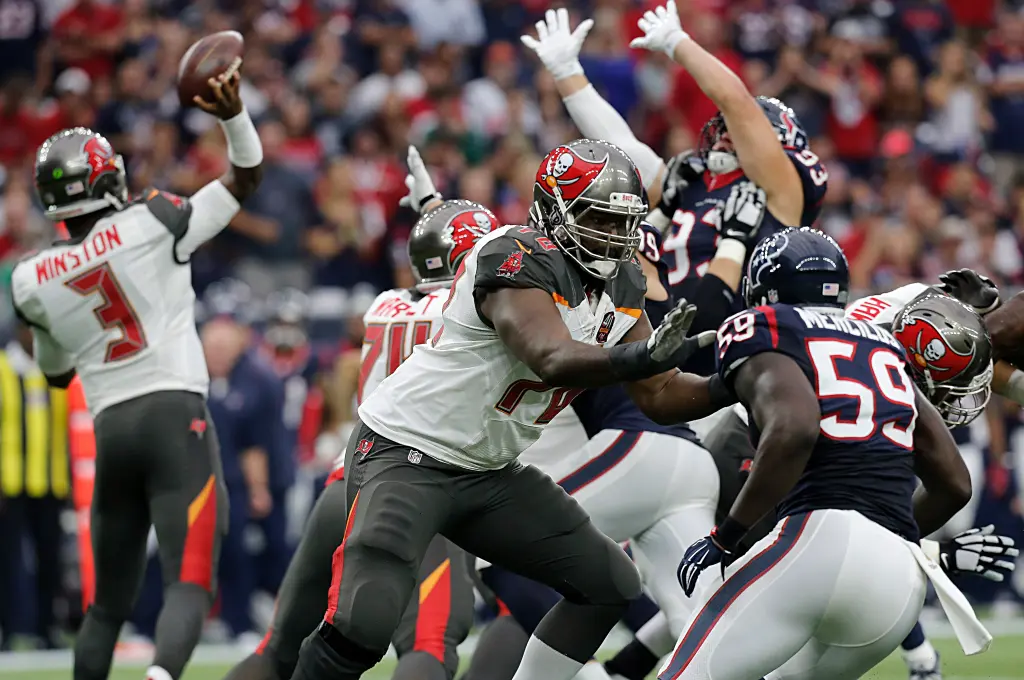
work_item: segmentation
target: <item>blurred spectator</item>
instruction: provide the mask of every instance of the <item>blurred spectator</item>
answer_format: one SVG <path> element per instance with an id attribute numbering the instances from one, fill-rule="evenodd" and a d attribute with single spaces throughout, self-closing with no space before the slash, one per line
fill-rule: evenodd
<path id="1" fill-rule="evenodd" d="M 78 0 L 57 17 L 52 29 L 52 36 L 57 58 L 65 67 L 80 68 L 93 79 L 111 75 L 114 69 L 115 59 L 124 42 L 124 27 L 122 11 L 115 5 L 104 4 L 95 0 Z"/>
<path id="2" fill-rule="evenodd" d="M 210 375 L 209 408 L 218 437 L 229 499 L 230 522 L 222 549 L 219 580 L 222 618 L 232 634 L 245 642 L 259 640 L 249 613 L 250 598 L 258 587 L 274 595 L 291 556 L 285 540 L 284 491 L 289 487 L 281 475 L 287 468 L 291 453 L 281 450 L 285 440 L 282 421 L 283 387 L 279 378 L 253 354 L 248 352 L 251 339 L 250 330 L 239 321 L 245 309 L 229 308 L 229 313 L 218 315 L 203 326 L 201 336 Z M 262 531 L 264 550 L 253 550 L 247 538 L 250 526 Z M 227 305 L 244 305 L 246 300 L 227 300 Z"/>
<path id="3" fill-rule="evenodd" d="M 477 0 L 394 0 L 395 4 L 400 6 L 408 16 L 420 48 L 430 49 L 442 43 L 467 46 L 477 46 L 482 44 L 486 37 L 483 17 Z"/>
<path id="4" fill-rule="evenodd" d="M 990 140 L 989 147 L 995 162 L 995 182 L 1001 193 L 1006 194 L 1013 181 L 1016 173 L 1020 172 L 1024 155 L 1024 135 L 1020 134 L 1024 126 L 1024 17 L 1018 12 L 1007 11 L 1001 14 L 993 40 L 985 58 L 986 68 L 983 72 L 983 80 L 987 85 L 994 127 Z"/>
<path id="5" fill-rule="evenodd" d="M 925 82 L 925 96 L 931 112 L 930 117 L 932 140 L 930 146 L 937 152 L 947 158 L 962 158 L 977 153 L 981 147 L 983 131 L 990 129 L 992 124 L 982 93 L 977 85 L 969 67 L 966 46 L 958 41 L 952 41 L 942 46 L 939 55 L 936 72 Z"/>
<path id="6" fill-rule="evenodd" d="M 831 17 L 829 35 L 838 36 L 855 44 L 859 52 L 872 59 L 881 59 L 889 55 L 892 49 L 891 38 L 891 24 L 894 13 L 894 5 L 888 0 L 850 0 L 839 4 L 844 7 Z"/>
<path id="7" fill-rule="evenodd" d="M 909 57 L 901 55 L 893 59 L 889 64 L 883 97 L 880 108 L 880 116 L 887 125 L 914 126 L 923 120 L 925 107 L 918 65 Z"/>
<path id="8" fill-rule="evenodd" d="M 470 81 L 463 90 L 462 101 L 462 115 L 468 128 L 474 133 L 489 137 L 503 135 L 513 128 L 533 132 L 539 126 L 539 114 L 531 102 L 523 101 L 519 111 L 513 111 L 509 97 L 515 97 L 519 66 L 514 48 L 509 43 L 497 42 L 488 46 L 484 60 L 483 77 Z"/>
<path id="9" fill-rule="evenodd" d="M 48 84 L 50 77 L 50 56 L 47 50 L 42 49 L 46 39 L 45 22 L 42 10 L 42 0 L 0 0 L 0 83 L 7 83 L 17 75 L 23 75 L 30 79 L 37 91 L 42 92 Z"/>
<path id="10" fill-rule="evenodd" d="M 353 38 L 355 63 L 360 74 L 367 74 L 379 67 L 378 56 L 381 48 L 387 45 L 395 45 L 407 49 L 415 45 L 416 35 L 412 29 L 408 15 L 396 5 L 395 0 L 363 0 L 365 8 L 358 10 Z"/>
<path id="11" fill-rule="evenodd" d="M 952 13 L 942 0 L 904 0 L 895 3 L 890 28 L 897 53 L 913 60 L 921 74 L 928 74 L 935 63 L 939 46 L 954 38 L 954 26 Z"/>
<path id="12" fill-rule="evenodd" d="M 28 99 L 31 83 L 25 75 L 15 75 L 5 82 L 0 93 L 0 164 L 12 171 L 19 165 L 26 164 L 35 151 L 36 145 L 42 140 L 40 135 L 41 127 L 40 122 Z"/>
<path id="13" fill-rule="evenodd" d="M 387 43 L 381 47 L 378 71 L 361 80 L 353 89 L 349 98 L 348 110 L 350 115 L 357 120 L 368 118 L 379 111 L 388 97 L 392 94 L 405 101 L 417 99 L 423 95 L 426 88 L 423 76 L 415 70 L 405 67 L 405 48 L 399 44 Z"/>
<path id="14" fill-rule="evenodd" d="M 780 16 L 774 11 L 769 0 L 746 0 L 733 3 L 729 10 L 734 22 L 734 41 L 737 52 L 746 60 L 759 60 L 770 64 L 774 59 L 778 51 L 782 37 L 779 24 Z"/>
<path id="15" fill-rule="evenodd" d="M 54 84 L 56 99 L 45 102 L 40 108 L 38 141 L 42 141 L 62 129 L 79 126 L 92 127 L 95 121 L 95 113 L 90 97 L 93 92 L 91 79 L 85 71 L 79 68 L 69 68 L 59 74 Z"/>

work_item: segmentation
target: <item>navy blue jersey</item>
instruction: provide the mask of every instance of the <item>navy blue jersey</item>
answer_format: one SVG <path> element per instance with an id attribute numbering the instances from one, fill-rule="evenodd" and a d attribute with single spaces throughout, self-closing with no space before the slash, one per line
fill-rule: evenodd
<path id="1" fill-rule="evenodd" d="M 746 178 L 742 171 L 716 175 L 705 172 L 703 182 L 694 182 L 684 190 L 679 192 L 672 207 L 672 223 L 666 233 L 663 248 L 663 258 L 669 269 L 669 281 L 674 299 L 686 298 L 693 301 L 698 280 L 705 274 L 718 246 L 719 203 L 726 201 L 734 183 Z M 801 151 L 787 150 L 787 154 L 797 169 L 803 190 L 804 204 L 800 225 L 783 224 L 769 213 L 765 215 L 757 236 L 763 239 L 786 227 L 812 226 L 818 217 L 827 186 L 828 172 L 814 153 L 806 149 Z M 737 311 L 741 311 L 742 305 L 737 296 Z"/>
<path id="2" fill-rule="evenodd" d="M 599 432 L 606 429 L 663 433 L 698 441 L 694 432 L 684 424 L 665 426 L 653 422 L 638 408 L 621 385 L 615 385 L 602 388 L 588 390 L 573 400 L 572 405 L 588 437 L 592 438 Z M 661 236 L 657 229 L 645 223 L 641 225 L 643 235 L 639 254 L 656 266 L 660 280 L 666 291 L 670 290 L 668 282 L 668 269 L 661 257 Z M 645 310 L 652 325 L 656 327 L 673 306 L 671 294 L 664 302 L 645 298 Z"/>
<path id="3" fill-rule="evenodd" d="M 912 509 L 912 496 L 917 483 L 913 463 L 913 432 L 917 417 L 916 392 L 904 368 L 904 349 L 887 330 L 869 323 L 842 318 L 842 310 L 828 311 L 779 304 L 747 310 L 729 318 L 717 332 L 718 372 L 731 388 L 737 369 L 750 357 L 763 352 L 779 352 L 795 360 L 817 393 L 821 410 L 819 437 L 805 469 L 796 485 L 777 508 L 779 518 L 816 509 L 854 510 L 909 540 L 919 540 Z M 758 442 L 759 433 L 751 417 L 752 441 Z"/>

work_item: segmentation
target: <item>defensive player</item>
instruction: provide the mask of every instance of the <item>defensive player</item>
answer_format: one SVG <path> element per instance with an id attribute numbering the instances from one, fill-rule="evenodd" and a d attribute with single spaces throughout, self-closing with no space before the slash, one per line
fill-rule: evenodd
<path id="1" fill-rule="evenodd" d="M 364 317 L 365 337 L 358 392 L 360 402 L 372 393 L 413 351 L 441 329 L 441 309 L 457 267 L 476 242 L 498 225 L 492 211 L 472 201 L 431 201 L 410 234 L 408 250 L 416 284 L 414 289 L 395 289 L 379 294 Z M 229 680 L 286 680 L 292 676 L 303 639 L 322 621 L 323 596 L 331 586 L 331 557 L 344 538 L 346 510 L 344 473 L 343 451 L 312 512 L 278 594 L 273 621 L 258 649 L 226 675 Z M 440 535 L 429 546 L 420 569 L 418 596 L 413 598 L 392 638 L 400 660 L 393 677 L 408 680 L 452 679 L 458 666 L 457 646 L 464 640 L 473 622 L 473 586 L 468 574 L 468 557 Z"/>
<path id="2" fill-rule="evenodd" d="M 359 408 L 361 422 L 349 449 L 361 452 L 345 469 L 350 514 L 345 539 L 334 558 L 334 574 L 324 624 L 303 645 L 295 678 L 357 678 L 382 657 L 412 590 L 415 572 L 432 537 L 439 532 L 472 554 L 554 587 L 565 597 L 538 626 L 515 677 L 571 678 L 595 651 L 641 587 L 636 569 L 618 545 L 598 532 L 578 505 L 544 474 L 515 460 L 581 389 L 625 381 L 630 396 L 656 422 L 676 422 L 712 412 L 726 403 L 714 380 L 681 373 L 675 368 L 708 338 L 684 338 L 696 309 L 682 301 L 653 333 L 643 310 L 644 278 L 633 256 L 639 244 L 639 220 L 648 211 L 637 169 L 621 150 L 605 142 L 579 140 L 551 151 L 538 167 L 529 227 L 506 226 L 485 237 L 463 261 L 443 310 L 443 329 L 411 356 Z"/>
<path id="3" fill-rule="evenodd" d="M 121 624 L 131 614 L 144 572 L 147 535 L 151 524 L 155 525 L 165 583 L 165 605 L 157 622 L 155 660 L 147 675 L 154 680 L 179 677 L 197 641 L 215 591 L 215 573 L 221 537 L 226 530 L 227 507 L 216 438 L 205 404 L 209 378 L 195 326 L 190 254 L 225 227 L 261 180 L 262 146 L 238 95 L 238 73 L 210 82 L 216 101 L 197 104 L 219 119 L 226 138 L 230 170 L 185 200 L 153 189 L 129 201 L 124 166 L 107 139 L 85 128 L 67 129 L 51 137 L 37 150 L 35 183 L 48 218 L 65 223 L 71 237 L 25 259 L 12 272 L 12 289 L 16 313 L 34 328 L 37 360 L 52 386 L 66 386 L 78 371 L 95 425 L 97 460 L 91 525 L 96 574 L 95 597 L 75 641 L 75 680 L 106 679 Z"/>
<path id="4" fill-rule="evenodd" d="M 680 566 L 680 584 L 691 595 L 703 570 L 730 561 L 747 529 L 777 506 L 777 528 L 724 571 L 722 582 L 709 576 L 700 603 L 659 678 L 858 678 L 889 654 L 916 624 L 929 578 L 935 586 L 968 654 L 982 651 L 992 639 L 944 573 L 931 568 L 916 541 L 940 527 L 971 497 L 970 476 L 938 411 L 915 386 L 906 369 L 904 347 L 880 326 L 843 318 L 849 283 L 846 259 L 839 247 L 825 235 L 806 228 L 785 230 L 759 244 L 750 261 L 746 297 L 752 308 L 728 319 L 717 334 L 720 374 L 748 411 L 757 452 L 750 476 L 726 518 L 707 536 L 689 547 Z M 917 476 L 925 485 L 915 497 Z M 960 597 L 958 608 L 945 604 Z"/>
<path id="5" fill-rule="evenodd" d="M 704 126 L 698 149 L 665 161 L 635 137 L 625 120 L 601 97 L 587 79 L 577 56 L 593 21 L 588 18 L 571 33 L 566 9 L 548 10 L 544 21 L 537 22 L 537 38 L 522 36 L 523 43 L 535 52 L 553 76 L 569 115 L 585 135 L 620 145 L 638 166 L 652 205 L 657 207 L 647 219 L 665 232 L 664 256 L 674 297 L 692 300 L 700 310 L 690 332 L 717 329 L 726 316 L 744 307 L 737 293 L 749 250 L 762 238 L 786 226 L 810 225 L 816 220 L 827 185 L 828 172 L 808 146 L 807 137 L 792 110 L 778 99 L 751 96 L 741 79 L 682 31 L 673 1 L 642 18 L 639 25 L 645 34 L 630 46 L 664 52 L 691 74 L 700 88 L 720 109 Z M 732 184 L 745 177 L 767 192 L 767 212 L 758 235 L 721 230 L 719 205 L 726 200 Z M 686 368 L 702 374 L 714 373 L 714 359 L 710 350 L 698 354 Z"/>

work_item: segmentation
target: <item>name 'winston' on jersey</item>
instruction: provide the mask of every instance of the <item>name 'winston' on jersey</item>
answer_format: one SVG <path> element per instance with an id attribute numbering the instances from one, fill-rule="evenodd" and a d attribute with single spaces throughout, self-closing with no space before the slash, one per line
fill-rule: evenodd
<path id="1" fill-rule="evenodd" d="M 579 271 L 548 238 L 528 227 L 506 226 L 484 237 L 463 261 L 443 308 L 443 326 L 430 342 L 421 346 L 359 407 L 359 416 L 370 428 L 395 441 L 416 448 L 437 460 L 472 470 L 499 469 L 513 460 L 539 437 L 541 430 L 582 391 L 574 388 L 551 388 L 511 353 L 479 311 L 480 293 L 499 288 L 538 288 L 550 294 L 573 339 L 592 345 L 613 345 L 625 335 L 642 313 L 646 282 L 637 264 L 623 263 L 615 277 L 600 288 L 586 283 Z"/>
<path id="2" fill-rule="evenodd" d="M 795 360 L 817 393 L 821 411 L 820 434 L 805 470 L 796 485 L 777 508 L 778 518 L 817 509 L 853 510 L 910 541 L 919 540 L 911 499 L 916 486 L 913 461 L 914 431 L 917 417 L 916 392 L 905 370 L 903 347 L 885 328 L 844 317 L 841 309 L 798 307 L 779 304 L 751 309 L 732 316 L 719 329 L 717 339 L 719 373 L 730 386 L 737 370 L 748 358 L 763 352 L 779 352 Z M 750 418 L 751 432 L 756 444 L 760 434 Z"/>
<path id="3" fill-rule="evenodd" d="M 705 273 L 717 250 L 719 237 L 717 226 L 720 220 L 719 203 L 727 199 L 734 183 L 746 178 L 740 169 L 733 172 L 715 175 L 706 170 L 702 182 L 694 182 L 678 193 L 672 206 L 672 223 L 666 232 L 663 248 L 663 257 L 669 269 L 669 281 L 674 299 L 694 299 L 697 283 Z M 786 149 L 786 153 L 797 169 L 803 191 L 804 205 L 800 225 L 784 225 L 769 212 L 765 214 L 758 233 L 759 240 L 787 227 L 812 225 L 817 219 L 827 187 L 828 173 L 816 154 L 808 149 Z M 741 304 L 737 296 L 737 312 Z"/>
<path id="4" fill-rule="evenodd" d="M 99 219 L 88 233 L 78 239 L 62 241 L 21 261 L 12 272 L 12 290 L 16 312 L 33 327 L 39 355 L 61 357 L 67 366 L 41 366 L 52 376 L 75 368 L 80 376 L 90 410 L 94 416 L 107 407 L 155 391 L 182 390 L 206 395 L 209 378 L 194 319 L 195 299 L 188 256 L 227 223 L 238 207 L 223 199 L 220 206 L 209 201 L 216 195 L 204 192 L 202 215 L 194 219 L 191 201 L 153 190 L 143 198 L 127 204 L 125 208 Z"/>

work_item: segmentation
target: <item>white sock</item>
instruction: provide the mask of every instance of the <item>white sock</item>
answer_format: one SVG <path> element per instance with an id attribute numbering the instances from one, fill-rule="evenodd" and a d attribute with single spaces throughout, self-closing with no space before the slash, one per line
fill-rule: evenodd
<path id="1" fill-rule="evenodd" d="M 930 669 L 934 667 L 937 661 L 937 652 L 926 638 L 925 642 L 912 650 L 901 650 L 901 654 L 908 668 L 913 669 Z"/>
<path id="2" fill-rule="evenodd" d="M 636 639 L 653 654 L 660 658 L 672 652 L 676 642 L 671 633 L 666 615 L 660 611 L 640 628 L 635 635 Z"/>
<path id="3" fill-rule="evenodd" d="M 584 664 L 570 658 L 552 648 L 535 636 L 531 636 L 524 651 L 523 658 L 512 680 L 571 680 L 582 668 Z"/>
<path id="4" fill-rule="evenodd" d="M 173 679 L 169 672 L 161 667 L 155 665 L 148 668 L 146 672 L 146 680 L 173 680 Z"/>
<path id="5" fill-rule="evenodd" d="M 595 661 L 591 661 L 584 665 L 583 667 L 575 677 L 575 680 L 611 680 L 611 676 L 606 672 L 602 664 Z"/>

